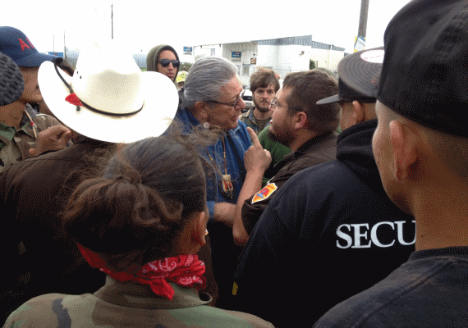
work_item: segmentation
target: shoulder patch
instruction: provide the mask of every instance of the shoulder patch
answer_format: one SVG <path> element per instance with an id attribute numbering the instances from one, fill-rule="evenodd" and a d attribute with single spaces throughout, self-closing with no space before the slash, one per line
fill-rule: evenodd
<path id="1" fill-rule="evenodd" d="M 256 202 L 262 201 L 270 197 L 278 188 L 276 184 L 274 183 L 268 183 L 264 188 L 259 191 L 252 197 L 251 204 L 258 203 Z"/>

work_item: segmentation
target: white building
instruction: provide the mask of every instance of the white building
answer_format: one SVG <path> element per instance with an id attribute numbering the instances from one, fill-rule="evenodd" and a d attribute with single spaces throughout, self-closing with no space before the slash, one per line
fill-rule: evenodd
<path id="1" fill-rule="evenodd" d="M 338 47 L 334 45 L 313 41 L 311 35 L 310 35 L 233 43 L 215 44 L 210 44 L 194 46 L 186 46 L 180 49 L 176 49 L 182 62 L 193 62 L 202 57 L 207 56 L 212 56 L 223 57 L 231 61 L 237 66 L 239 75 L 244 86 L 249 86 L 250 75 L 260 67 L 270 68 L 280 75 L 281 80 L 290 72 L 309 70 L 310 66 L 310 60 L 314 62 L 315 66 L 327 69 L 336 73 L 338 63 L 345 55 L 344 48 Z M 66 49 L 66 58 L 68 62 L 74 66 L 79 52 L 76 50 Z M 134 55 L 135 60 L 141 68 L 146 69 L 146 53 L 141 52 Z"/>
<path id="2" fill-rule="evenodd" d="M 249 85 L 249 76 L 259 67 L 264 67 L 271 68 L 283 78 L 287 74 L 291 72 L 308 70 L 310 66 L 310 61 L 314 61 L 315 67 L 325 68 L 333 72 L 336 72 L 338 62 L 345 56 L 344 48 L 339 47 L 329 44 L 313 41 L 311 35 L 288 37 L 284 38 L 233 43 L 200 45 L 193 47 L 193 55 L 195 59 L 205 56 L 216 56 L 223 57 L 231 61 L 237 66 L 239 74 L 244 85 Z"/>

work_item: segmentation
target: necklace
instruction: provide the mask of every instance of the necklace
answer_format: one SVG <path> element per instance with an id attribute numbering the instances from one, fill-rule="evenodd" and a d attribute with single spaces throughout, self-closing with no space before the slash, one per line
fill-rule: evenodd
<path id="1" fill-rule="evenodd" d="M 32 128 L 35 139 L 37 139 L 37 137 L 38 137 L 36 124 L 34 122 L 31 116 L 27 111 L 26 109 L 24 112 L 28 118 L 30 122 L 30 125 Z"/>
<path id="2" fill-rule="evenodd" d="M 234 197 L 234 187 L 232 183 L 231 177 L 230 173 L 229 175 L 227 169 L 226 148 L 225 144 L 224 135 L 222 139 L 223 150 L 224 170 L 224 174 L 222 174 L 221 185 L 221 192 L 224 197 L 232 200 Z M 208 155 L 210 159 L 214 164 L 216 167 L 216 162 L 209 152 Z"/>

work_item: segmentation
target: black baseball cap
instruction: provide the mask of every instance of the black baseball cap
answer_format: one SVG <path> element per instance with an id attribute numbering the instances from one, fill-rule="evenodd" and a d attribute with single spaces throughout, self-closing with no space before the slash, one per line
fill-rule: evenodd
<path id="1" fill-rule="evenodd" d="M 384 57 L 384 51 L 382 47 L 363 50 L 346 56 L 338 63 L 338 74 L 339 78 L 338 83 L 339 94 L 318 100 L 316 104 L 320 105 L 341 102 L 350 102 L 356 100 L 363 102 L 375 102 L 377 94 L 380 74 Z"/>
<path id="2" fill-rule="evenodd" d="M 385 55 L 378 94 L 378 100 L 395 112 L 409 119 L 427 127 L 447 133 L 464 137 L 468 136 L 468 0 L 414 0 L 401 9 L 392 19 L 386 29 L 384 39 Z"/>
<path id="3" fill-rule="evenodd" d="M 22 95 L 24 88 L 24 83 L 22 75 L 18 67 L 12 59 L 8 56 L 0 52 L 0 106 L 4 106 L 12 103 L 18 99 Z"/>

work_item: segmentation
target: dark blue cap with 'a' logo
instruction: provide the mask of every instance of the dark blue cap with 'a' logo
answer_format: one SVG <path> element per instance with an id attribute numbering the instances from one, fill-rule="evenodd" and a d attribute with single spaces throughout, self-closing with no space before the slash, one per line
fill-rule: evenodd
<path id="1" fill-rule="evenodd" d="M 0 52 L 1 52 L 9 56 L 19 67 L 39 67 L 41 63 L 48 60 L 52 61 L 57 57 L 42 53 L 39 53 L 23 32 L 13 27 L 7 26 L 0 26 Z"/>

